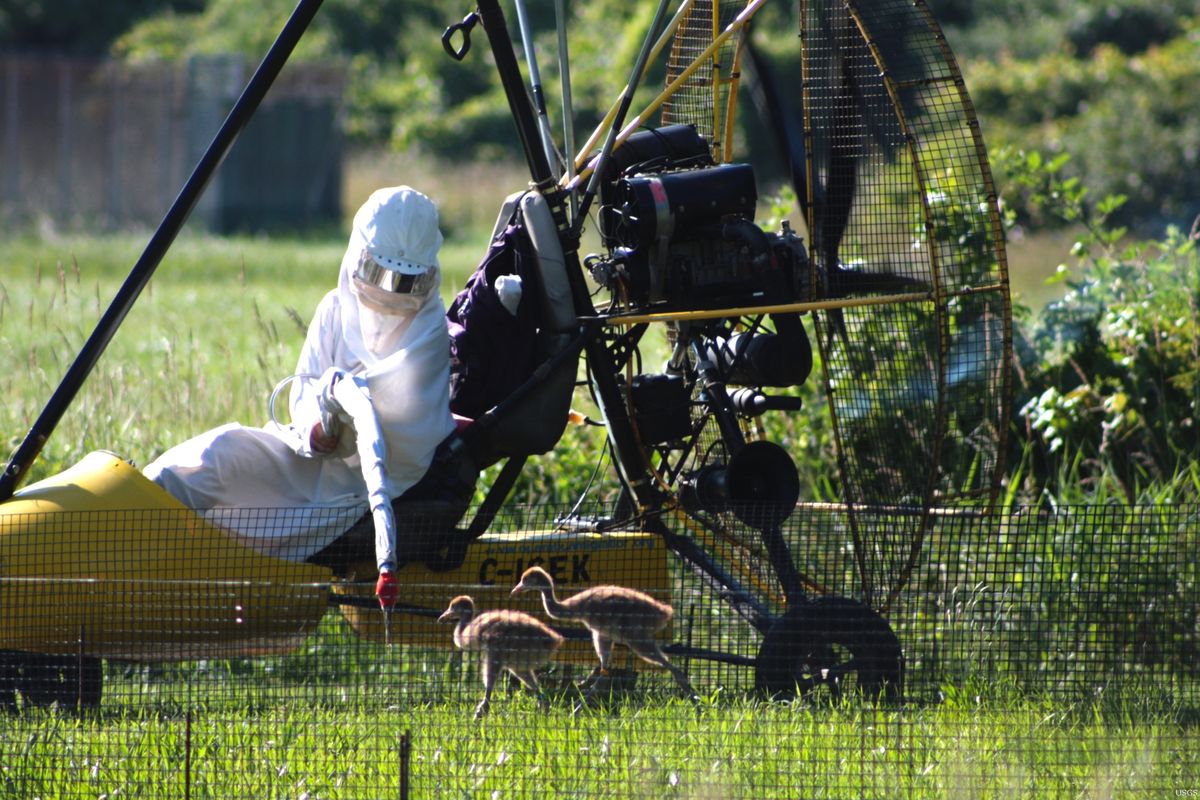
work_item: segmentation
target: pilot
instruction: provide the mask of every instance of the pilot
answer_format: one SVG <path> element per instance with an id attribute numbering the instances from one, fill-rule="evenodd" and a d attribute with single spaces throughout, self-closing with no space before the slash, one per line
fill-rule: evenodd
<path id="1" fill-rule="evenodd" d="M 376 589 L 387 608 L 395 600 L 396 553 L 379 543 L 379 536 L 396 536 L 392 502 L 418 483 L 428 470 L 438 444 L 455 428 L 449 405 L 449 342 L 440 285 L 439 249 L 443 241 L 435 203 L 414 188 L 401 186 L 376 190 L 356 213 L 335 289 L 319 301 L 297 364 L 290 404 L 291 423 L 250 427 L 235 423 L 223 425 L 167 450 L 145 468 L 143 473 L 188 506 L 213 520 L 259 551 L 288 560 L 312 560 L 369 512 L 373 519 L 380 579 Z M 357 430 L 346 407 L 369 399 L 379 430 Z M 363 469 L 372 460 L 378 469 Z"/>

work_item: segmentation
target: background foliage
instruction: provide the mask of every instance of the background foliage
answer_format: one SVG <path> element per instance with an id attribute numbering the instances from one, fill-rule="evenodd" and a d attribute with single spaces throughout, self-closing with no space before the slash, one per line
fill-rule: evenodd
<path id="1" fill-rule="evenodd" d="M 1190 474 L 1194 492 L 1197 473 L 1195 454 L 1200 451 L 1200 260 L 1196 247 L 1200 228 L 1169 227 L 1161 239 L 1141 241 L 1113 222 L 1125 200 L 1120 196 L 1107 196 L 1089 207 L 1087 190 L 1078 180 L 1062 177 L 1067 158 L 1047 161 L 1038 153 L 1018 154 L 1008 151 L 1000 157 L 1011 175 L 1009 196 L 1021 199 L 1037 212 L 1083 228 L 1071 252 L 1075 264 L 1060 266 L 1057 279 L 1067 284 L 1064 298 L 1047 306 L 1037 319 L 1020 319 L 1017 350 L 1018 408 L 1017 440 L 1023 451 L 1016 459 L 1037 491 L 1059 495 L 1070 485 L 1112 483 L 1109 491 L 1134 501 L 1148 486 Z"/>
<path id="2" fill-rule="evenodd" d="M 1060 229 L 1074 245 L 1056 276 L 1060 298 L 1038 316 L 1027 311 L 1018 324 L 1018 392 L 1014 418 L 1012 494 L 1030 499 L 1087 486 L 1134 498 L 1148 486 L 1196 470 L 1198 389 L 1200 280 L 1192 220 L 1200 211 L 1200 114 L 1191 98 L 1200 80 L 1200 5 L 1194 0 L 1082 2 L 1063 0 L 929 0 L 966 72 L 967 83 L 983 123 L 1013 242 L 1026 233 Z M 347 131 L 361 151 L 388 148 L 403 161 L 404 175 L 423 164 L 422 182 L 447 178 L 438 188 L 453 237 L 461 243 L 489 224 L 499 190 L 488 186 L 488 211 L 477 215 L 464 200 L 479 179 L 446 169 L 441 157 L 499 163 L 515 152 L 511 123 L 484 47 L 477 47 L 463 64 L 452 64 L 441 50 L 440 32 L 470 9 L 427 0 L 326 0 L 296 59 L 343 59 L 352 74 L 346 117 Z M 295 0 L 127 0 L 98 4 L 64 0 L 24 0 L 0 7 L 0 48 L 54 48 L 76 53 L 110 52 L 129 59 L 173 59 L 232 50 L 260 58 L 293 6 Z M 600 117 L 634 55 L 652 5 L 598 0 L 567 4 L 572 34 L 573 89 L 579 125 L 585 128 Z M 552 0 L 528 2 L 550 102 L 557 103 Z M 779 433 L 793 451 L 816 460 L 830 445 L 820 403 L 814 400 L 811 415 Z M 788 6 L 777 4 L 767 8 L 754 31 L 766 53 L 795 51 Z M 575 480 L 533 470 L 532 496 L 562 498 L 575 489 Z M 43 341 L 28 356 L 42 370 L 52 355 Z M 21 288 L 6 280 L 10 321 Z M 79 334 L 65 334 L 55 351 L 71 352 Z M 248 416 L 238 407 L 225 409 L 234 418 L 258 419 L 257 405 Z M 16 269 L 21 257 L 8 252 L 4 262 Z M 77 253 L 63 253 L 61 263 L 70 264 Z M 170 438 L 195 431 L 158 432 Z M 467 253 L 482 251 L 473 239 Z M 162 444 L 146 442 L 148 454 Z"/>
<path id="3" fill-rule="evenodd" d="M 1168 224 L 1187 226 L 1200 210 L 1200 113 L 1190 96 L 1200 81 L 1200 4 L 1193 0 L 977 0 L 929 0 L 964 69 L 990 148 L 1008 145 L 1049 154 L 1072 153 L 1065 174 L 1082 178 L 1098 197 L 1122 193 L 1128 200 L 1112 214 L 1114 221 L 1160 234 Z M 477 47 L 462 64 L 453 64 L 441 50 L 440 32 L 471 10 L 470 2 L 457 6 L 433 0 L 326 0 L 295 58 L 344 60 L 352 76 L 345 124 L 353 141 L 364 146 L 418 149 L 430 154 L 495 158 L 514 152 L 512 127 L 484 47 Z M 70 0 L 19 0 L 0 9 L 0 47 L 38 47 L 92 53 L 108 51 L 129 59 L 174 59 L 196 54 L 234 51 L 260 59 L 294 5 L 294 0 L 125 0 L 96 4 Z M 572 80 L 578 126 L 588 130 L 607 108 L 615 75 L 623 82 L 654 4 L 593 0 L 566 4 L 572 40 Z M 531 0 L 527 3 L 553 119 L 559 120 L 553 0 Z M 787 20 L 789 4 L 769 7 L 756 23 L 755 35 L 767 53 L 794 51 L 794 22 Z"/>

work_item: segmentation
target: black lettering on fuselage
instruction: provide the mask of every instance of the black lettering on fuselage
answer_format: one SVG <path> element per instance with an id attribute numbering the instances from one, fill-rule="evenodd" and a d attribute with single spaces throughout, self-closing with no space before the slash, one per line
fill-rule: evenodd
<path id="1" fill-rule="evenodd" d="M 571 583 L 585 583 L 590 582 L 590 575 L 587 570 L 587 564 L 591 554 L 586 554 L 581 555 L 572 555 L 572 566 Z"/>
<path id="2" fill-rule="evenodd" d="M 496 581 L 494 577 L 498 563 L 496 559 L 492 558 L 488 558 L 481 562 L 478 577 L 478 582 L 483 585 L 495 585 Z"/>
<path id="3" fill-rule="evenodd" d="M 542 566 L 551 576 L 556 583 L 565 584 L 585 584 L 591 582 L 589 567 L 591 553 L 573 554 L 560 553 L 546 556 L 535 555 L 528 558 L 521 556 L 512 561 L 503 560 L 493 557 L 487 557 L 480 562 L 478 573 L 478 583 L 487 586 L 502 584 L 515 583 L 528 567 Z"/>

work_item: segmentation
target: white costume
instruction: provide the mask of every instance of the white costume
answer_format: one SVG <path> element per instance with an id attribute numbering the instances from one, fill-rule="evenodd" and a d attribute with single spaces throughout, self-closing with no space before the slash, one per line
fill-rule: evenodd
<path id="1" fill-rule="evenodd" d="M 437 252 L 442 242 L 435 205 L 421 193 L 404 186 L 376 191 L 356 214 L 336 289 L 329 292 L 318 305 L 298 361 L 290 406 L 292 424 L 286 427 L 272 422 L 261 428 L 227 424 L 171 448 L 144 469 L 144 473 L 185 504 L 232 531 L 253 548 L 284 559 L 303 560 L 327 546 L 368 511 L 379 513 L 384 505 L 390 518 L 390 502 L 416 483 L 427 471 L 437 446 L 455 427 L 449 408 L 449 346 L 444 307 L 437 290 Z M 321 415 L 319 400 L 335 369 L 347 375 L 337 383 L 356 385 L 369 395 L 384 442 L 354 444 L 355 430 L 345 424 L 339 446 L 332 456 L 313 453 L 308 434 Z M 418 289 L 388 291 L 359 279 L 366 262 L 385 278 L 420 278 Z M 380 482 L 364 478 L 361 453 L 381 459 Z"/>

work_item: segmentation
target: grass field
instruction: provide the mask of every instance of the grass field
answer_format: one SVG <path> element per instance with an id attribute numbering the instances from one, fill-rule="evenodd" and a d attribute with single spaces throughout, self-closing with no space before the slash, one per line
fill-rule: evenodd
<path id="1" fill-rule="evenodd" d="M 559 664 L 545 677 L 552 708 L 542 713 L 526 695 L 501 689 L 484 721 L 470 720 L 481 690 L 474 661 L 418 641 L 387 646 L 357 640 L 334 613 L 290 656 L 160 665 L 107 664 L 106 699 L 100 711 L 79 716 L 60 710 L 32 709 L 0 721 L 0 798 L 67 797 L 359 798 L 397 797 L 403 769 L 413 797 L 750 798 L 1057 798 L 1062 800 L 1175 796 L 1200 782 L 1200 749 L 1187 710 L 1138 691 L 1098 701 L 1049 695 L 1021 695 L 1000 683 L 942 687 L 937 701 L 890 707 L 864 701 L 779 703 L 758 700 L 745 691 L 700 683 L 702 699 L 696 707 L 680 699 L 663 677 L 643 674 L 631 695 L 577 715 L 567 686 L 580 672 Z"/>
<path id="2" fill-rule="evenodd" d="M 354 641 L 336 615 L 328 615 L 319 631 L 295 656 L 234 662 L 200 662 L 162 670 L 108 664 L 107 700 L 98 715 L 81 718 L 57 710 L 36 710 L 0 720 L 0 797 L 182 797 L 233 797 L 326 798 L 398 796 L 402 735 L 411 735 L 411 782 L 416 797 L 520 797 L 1091 798 L 1188 796 L 1200 789 L 1200 756 L 1193 709 L 1147 705 L 1137 694 L 1110 702 L 987 694 L 947 684 L 940 701 L 892 709 L 855 702 L 840 705 L 767 703 L 711 685 L 698 710 L 673 698 L 658 685 L 609 711 L 572 715 L 564 697 L 544 716 L 525 697 L 502 698 L 481 725 L 469 721 L 480 690 L 477 676 L 446 653 L 403 645 L 391 648 Z M 125 321 L 43 452 L 29 479 L 56 472 L 94 449 L 109 449 L 143 464 L 177 441 L 226 421 L 262 422 L 272 385 L 291 372 L 312 308 L 334 282 L 342 239 L 215 238 L 185 232 Z M 144 235 L 35 237 L 9 238 L 0 244 L 0 388 L 0 432 L 15 446 L 52 392 L 146 243 Z M 446 296 L 462 283 L 482 252 L 486 217 L 451 211 L 454 232 L 443 254 Z M 600 445 L 573 430 L 558 459 L 538 459 L 534 472 L 577 472 L 589 468 Z"/>
<path id="3" fill-rule="evenodd" d="M 222 676 L 219 663 L 156 676 L 144 672 L 110 681 L 109 692 L 120 697 L 99 715 L 81 719 L 56 711 L 35 711 L 0 722 L 0 797 L 195 797 L 352 798 L 399 796 L 403 744 L 408 744 L 407 781 L 413 797 L 754 798 L 1062 798 L 1170 797 L 1200 782 L 1200 752 L 1194 735 L 1170 712 L 1141 708 L 1136 700 L 1103 710 L 1059 703 L 1002 701 L 984 696 L 952 695 L 937 705 L 889 709 L 855 701 L 839 705 L 763 703 L 743 696 L 710 695 L 697 707 L 659 692 L 638 695 L 609 709 L 572 714 L 569 698 L 558 697 L 544 714 L 526 697 L 501 692 L 491 714 L 481 722 L 470 721 L 479 683 L 452 658 L 411 649 L 357 648 L 317 685 L 273 677 L 260 661 Z"/>

